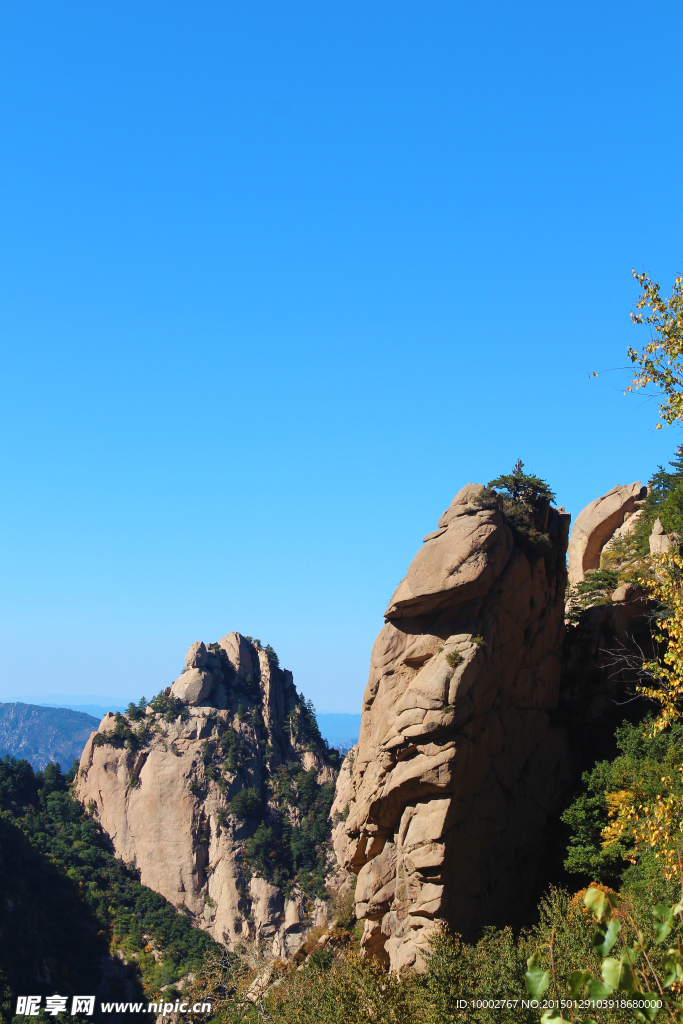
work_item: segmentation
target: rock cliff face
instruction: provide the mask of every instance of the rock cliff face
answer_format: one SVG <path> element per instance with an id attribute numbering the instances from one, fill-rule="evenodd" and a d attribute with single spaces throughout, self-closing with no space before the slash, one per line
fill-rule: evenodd
<path id="1" fill-rule="evenodd" d="M 279 669 L 274 653 L 238 633 L 230 633 L 214 645 L 194 644 L 188 653 L 184 671 L 171 688 L 157 698 L 140 718 L 107 715 L 82 752 L 77 790 L 79 799 L 93 808 L 122 860 L 139 868 L 141 881 L 188 911 L 194 923 L 209 930 L 216 939 L 232 944 L 246 938 L 269 943 L 277 957 L 295 951 L 307 927 L 326 919 L 324 904 L 314 896 L 325 862 L 316 862 L 308 831 L 325 827 L 336 775 L 336 752 L 329 752 L 288 671 Z M 299 837 L 298 853 L 292 854 L 291 835 Z M 314 837 L 319 847 L 324 835 Z"/>
<path id="2" fill-rule="evenodd" d="M 386 622 L 374 645 L 363 704 L 360 742 L 347 760 L 338 787 L 335 810 L 349 809 L 345 823 L 335 831 L 334 845 L 341 862 L 358 874 L 355 898 L 358 917 L 365 921 L 362 946 L 397 969 L 418 962 L 435 920 L 444 919 L 467 937 L 483 924 L 514 920 L 533 888 L 542 847 L 538 840 L 567 783 L 567 746 L 564 732 L 551 721 L 559 699 L 569 517 L 545 506 L 535 510 L 533 531 L 520 530 L 501 510 L 501 502 L 476 503 L 482 486 L 471 484 L 461 490 L 416 555 L 384 614 Z"/>

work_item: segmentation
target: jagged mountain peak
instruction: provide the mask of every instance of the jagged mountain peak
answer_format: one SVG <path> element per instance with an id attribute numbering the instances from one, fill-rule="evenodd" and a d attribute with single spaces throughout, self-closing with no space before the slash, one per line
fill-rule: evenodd
<path id="1" fill-rule="evenodd" d="M 98 815 L 119 856 L 139 869 L 141 881 L 188 911 L 194 922 L 209 930 L 215 938 L 233 944 L 247 938 L 271 942 L 276 955 L 286 955 L 297 947 L 306 929 L 326 917 L 324 901 L 325 878 L 330 868 L 326 842 L 339 757 L 320 736 L 312 706 L 296 690 L 291 672 L 280 667 L 274 650 L 234 631 L 215 643 L 196 642 L 190 647 L 181 676 L 145 708 L 131 705 L 126 715 L 107 715 L 86 745 L 80 764 L 77 796 Z"/>

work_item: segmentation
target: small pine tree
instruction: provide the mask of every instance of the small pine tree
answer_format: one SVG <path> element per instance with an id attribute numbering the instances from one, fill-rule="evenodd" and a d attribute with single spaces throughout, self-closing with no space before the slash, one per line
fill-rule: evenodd
<path id="1" fill-rule="evenodd" d="M 634 546 L 639 555 L 649 555 L 649 538 L 655 519 L 660 518 L 665 531 L 683 533 L 683 444 L 676 448 L 674 457 L 669 464 L 674 472 L 670 472 L 660 464 L 648 482 L 648 492 L 633 537 Z"/>
<path id="2" fill-rule="evenodd" d="M 147 705 L 143 706 L 141 701 L 137 705 L 133 702 L 131 702 L 127 705 L 125 714 L 130 721 L 140 721 L 144 716 L 144 709 Z"/>
<path id="3" fill-rule="evenodd" d="M 279 667 L 279 659 L 271 644 L 267 644 L 264 649 L 267 653 L 270 662 L 273 667 Z"/>
<path id="4" fill-rule="evenodd" d="M 60 763 L 58 762 L 48 762 L 43 773 L 43 791 L 47 793 L 60 790 L 64 788 L 64 779 Z"/>
<path id="5" fill-rule="evenodd" d="M 524 472 L 524 465 L 521 459 L 517 459 L 511 473 L 501 475 L 488 483 L 487 487 L 499 489 L 504 496 L 514 501 L 523 503 L 530 506 L 536 506 L 540 498 L 550 501 L 555 501 L 555 495 L 545 481 L 538 477 Z"/>
<path id="6" fill-rule="evenodd" d="M 64 780 L 67 785 L 71 785 L 76 777 L 78 773 L 79 769 L 79 759 L 73 759 L 71 767 L 64 777 Z"/>

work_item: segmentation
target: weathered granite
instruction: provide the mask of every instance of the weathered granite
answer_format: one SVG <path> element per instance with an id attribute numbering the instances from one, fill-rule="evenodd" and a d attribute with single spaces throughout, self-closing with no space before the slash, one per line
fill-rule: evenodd
<path id="1" fill-rule="evenodd" d="M 363 947 L 396 969 L 422 962 L 422 952 L 436 921 L 445 920 L 464 935 L 472 935 L 481 924 L 513 919 L 533 888 L 542 847 L 538 841 L 567 781 L 564 734 L 551 720 L 559 695 L 566 573 L 564 563 L 570 517 L 546 506 L 535 511 L 537 529 L 546 531 L 543 550 L 515 531 L 495 501 L 483 506 L 475 501 L 482 485 L 466 485 L 439 521 L 439 529 L 428 535 L 391 600 L 372 652 L 370 674 L 363 701 L 361 732 L 349 777 L 339 781 L 349 808 L 348 819 L 334 837 L 335 850 L 344 865 L 357 873 L 356 904 L 358 916 L 365 921 Z"/>

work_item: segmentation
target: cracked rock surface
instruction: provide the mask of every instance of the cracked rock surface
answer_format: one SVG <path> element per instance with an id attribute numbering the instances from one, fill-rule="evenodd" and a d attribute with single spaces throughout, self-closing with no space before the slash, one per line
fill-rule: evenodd
<path id="1" fill-rule="evenodd" d="M 534 511 L 535 534 L 522 536 L 496 503 L 477 504 L 482 485 L 469 484 L 461 490 L 416 554 L 385 612 L 386 623 L 375 641 L 363 703 L 360 741 L 343 764 L 334 810 L 348 816 L 334 831 L 334 846 L 341 863 L 357 874 L 356 912 L 364 922 L 363 948 L 396 969 L 423 962 L 423 951 L 436 922 L 445 921 L 468 938 L 484 924 L 512 922 L 527 902 L 537 876 L 544 828 L 567 784 L 567 736 L 553 718 L 559 699 L 569 517 L 547 506 Z"/>
<path id="2" fill-rule="evenodd" d="M 116 736 L 117 719 L 108 713 L 82 753 L 77 788 L 77 797 L 94 811 L 121 859 L 139 869 L 141 882 L 163 895 L 173 906 L 185 908 L 193 923 L 232 947 L 246 938 L 267 945 L 278 958 L 295 952 L 308 930 L 327 921 L 327 905 L 291 879 L 287 886 L 277 885 L 250 869 L 245 859 L 246 844 L 262 821 L 266 826 L 288 814 L 293 824 L 298 824 L 298 809 L 276 806 L 276 784 L 284 769 L 306 771 L 319 786 L 332 785 L 337 774 L 328 751 L 306 728 L 291 672 L 279 668 L 267 651 L 239 633 L 230 633 L 215 644 L 194 643 L 188 652 L 184 672 L 166 692 L 168 711 L 161 714 L 148 707 L 142 722 L 119 717 L 119 728 L 139 735 L 134 742 Z M 262 802 L 258 815 L 240 815 L 231 811 L 231 800 L 244 789 L 260 793 Z"/>

